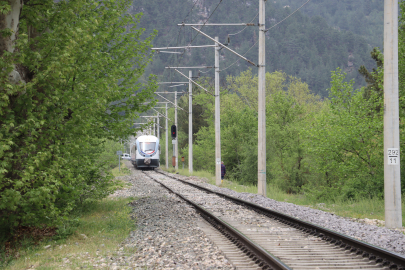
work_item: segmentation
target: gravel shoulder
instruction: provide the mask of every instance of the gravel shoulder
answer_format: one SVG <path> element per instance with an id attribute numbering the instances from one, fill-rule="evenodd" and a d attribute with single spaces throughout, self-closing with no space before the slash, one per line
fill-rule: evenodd
<path id="1" fill-rule="evenodd" d="M 376 220 L 366 220 L 344 218 L 331 213 L 303 206 L 296 205 L 291 203 L 276 201 L 257 194 L 245 193 L 239 193 L 232 190 L 211 185 L 204 182 L 193 177 L 193 181 L 212 190 L 236 197 L 288 215 L 338 232 L 379 247 L 399 254 L 405 257 L 405 231 L 404 227 L 400 230 L 394 229 L 389 229 L 377 226 L 377 224 L 381 224 Z M 187 180 L 187 177 L 176 175 L 176 176 Z"/>
<path id="2" fill-rule="evenodd" d="M 235 269 L 224 255 L 209 239 L 198 226 L 200 218 L 193 208 L 184 203 L 151 180 L 141 172 L 131 168 L 131 176 L 119 177 L 133 186 L 129 188 L 118 191 L 111 196 L 122 197 L 132 197 L 140 198 L 132 203 L 134 219 L 138 228 L 122 243 L 116 256 L 112 257 L 108 269 Z M 347 235 L 371 244 L 405 256 L 405 234 L 401 231 L 393 230 L 362 222 L 358 222 L 316 209 L 273 200 L 256 194 L 246 193 L 240 193 L 224 188 L 213 186 L 198 178 L 175 175 L 176 176 L 226 194 L 255 203 L 260 205 Z"/>
<path id="3" fill-rule="evenodd" d="M 220 250 L 210 240 L 199 226 L 202 220 L 195 210 L 184 202 L 153 181 L 141 172 L 131 168 L 131 176 L 120 177 L 120 179 L 129 182 L 132 186 L 127 189 L 119 190 L 111 196 L 116 197 L 134 197 L 139 198 L 132 203 L 134 220 L 138 226 L 121 245 L 122 253 L 114 257 L 114 262 L 109 264 L 116 269 L 235 269 Z M 124 250 L 134 250 L 130 255 Z"/>

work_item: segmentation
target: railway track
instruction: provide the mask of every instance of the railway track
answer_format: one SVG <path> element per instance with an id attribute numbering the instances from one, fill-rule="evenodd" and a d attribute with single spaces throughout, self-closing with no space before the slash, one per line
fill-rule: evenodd
<path id="1" fill-rule="evenodd" d="M 199 211 L 206 221 L 216 229 L 206 227 L 205 232 L 217 246 L 221 248 L 229 259 L 239 269 L 389 269 L 405 269 L 405 258 L 398 255 L 338 233 L 321 227 L 262 207 L 255 204 L 212 191 L 198 185 L 157 172 L 147 172 L 145 174 L 195 207 Z"/>

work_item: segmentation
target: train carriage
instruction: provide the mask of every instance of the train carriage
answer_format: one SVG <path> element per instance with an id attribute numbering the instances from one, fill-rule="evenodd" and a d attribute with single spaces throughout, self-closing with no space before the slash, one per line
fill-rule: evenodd
<path id="1" fill-rule="evenodd" d="M 136 168 L 141 169 L 153 168 L 152 169 L 159 167 L 160 163 L 160 147 L 159 140 L 157 137 L 149 135 L 142 135 L 137 138 L 134 145 L 132 146 L 131 157 L 131 161 Z"/>

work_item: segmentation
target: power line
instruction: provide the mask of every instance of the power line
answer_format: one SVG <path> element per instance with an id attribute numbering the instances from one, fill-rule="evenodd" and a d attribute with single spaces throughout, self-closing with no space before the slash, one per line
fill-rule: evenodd
<path id="1" fill-rule="evenodd" d="M 177 57 L 177 54 L 175 57 L 175 62 L 178 67 L 179 63 L 181 61 L 186 50 L 183 50 L 183 52 L 180 56 L 180 60 Z M 196 0 L 194 3 L 194 4 L 191 9 L 186 16 L 182 21 L 183 24 L 187 18 L 192 11 L 196 5 L 198 1 L 199 0 Z M 181 26 L 178 33 L 177 37 L 177 41 L 176 46 L 179 44 L 179 39 L 181 32 L 183 26 Z M 170 79 L 171 80 L 173 79 L 173 75 L 171 72 Z M 190 42 L 191 45 L 191 43 L 194 39 L 193 38 Z M 172 43 L 170 42 L 168 46 L 167 47 Z M 184 35 L 184 39 L 185 41 L 185 37 Z M 172 40 L 173 42 L 173 39 Z"/>
<path id="2" fill-rule="evenodd" d="M 240 31 L 236 33 L 232 34 L 228 34 L 228 36 L 235 35 L 237 35 L 245 30 L 248 26 L 244 26 L 246 27 L 244 28 Z M 250 22 L 251 23 L 254 21 L 259 14 L 258 12 L 256 15 Z"/>
<path id="3" fill-rule="evenodd" d="M 184 22 L 188 17 L 196 5 L 198 1 L 199 0 L 195 0 L 194 4 L 193 5 L 187 14 L 182 21 Z M 181 33 L 182 28 L 180 28 L 178 32 L 177 39 L 177 46 L 179 42 L 179 37 Z M 173 37 L 167 45 L 166 47 L 169 47 L 171 43 L 172 43 L 175 38 L 175 36 L 173 36 Z"/>
<path id="4" fill-rule="evenodd" d="M 309 0 L 300 7 L 292 13 L 282 20 L 273 26 L 265 30 L 265 32 L 266 32 L 280 24 L 291 16 L 303 7 L 312 0 Z"/>
<path id="5" fill-rule="evenodd" d="M 312 0 L 309 0 L 306 2 L 300 7 L 292 13 L 279 22 L 273 26 L 265 30 L 265 32 L 269 31 L 270 30 L 283 22 L 298 11 L 299 10 L 311 1 Z M 219 71 L 221 71 L 221 72 L 229 68 L 240 61 L 240 59 L 238 59 L 238 60 L 232 63 L 232 64 L 225 68 Z M 243 55 L 244 56 L 258 43 L 258 39 Z"/>
<path id="6" fill-rule="evenodd" d="M 195 0 L 195 1 L 192 7 L 185 17 L 184 16 L 183 22 L 185 21 L 196 5 L 198 1 L 199 0 Z M 173 41 L 175 36 L 173 36 L 173 38 L 166 47 L 169 47 L 172 42 Z M 179 31 L 179 35 L 182 29 L 180 27 Z"/>
<path id="7" fill-rule="evenodd" d="M 183 20 L 183 23 L 185 21 L 194 8 L 198 1 L 199 0 L 196 0 L 194 3 L 194 4 L 191 9 Z"/>
<path id="8" fill-rule="evenodd" d="M 220 0 L 219 2 L 213 11 L 204 23 L 202 27 L 200 29 L 201 31 L 203 27 L 204 28 L 205 25 L 211 17 L 215 12 L 219 6 L 222 2 L 224 0 Z M 191 46 L 191 44 L 199 34 L 198 31 L 197 33 L 191 41 L 190 44 Z"/>
<path id="9" fill-rule="evenodd" d="M 187 14 L 182 21 L 184 22 L 188 17 L 191 13 L 195 7 L 198 1 L 199 0 L 195 0 L 195 1 L 193 5 Z M 179 37 L 181 33 L 182 28 L 180 28 L 178 32 L 177 39 L 177 46 L 179 42 Z M 172 43 L 175 38 L 175 34 L 172 39 L 169 42 L 166 47 L 169 47 Z M 172 79 L 172 75 L 171 74 L 170 79 Z M 160 29 L 164 29 L 166 28 L 162 28 Z M 177 61 L 177 56 L 176 59 Z"/>
<path id="10" fill-rule="evenodd" d="M 215 12 L 219 6 L 222 2 L 224 0 L 220 0 L 216 7 L 215 8 L 211 13 L 209 16 L 205 21 L 203 25 L 200 29 L 202 29 L 204 26 Z M 176 60 L 177 64 L 176 63 L 177 67 L 179 63 L 183 58 L 184 54 L 186 50 L 186 48 L 180 56 L 180 59 Z M 190 46 L 192 43 L 199 34 L 198 31 L 197 33 L 192 39 L 189 44 Z M 179 33 L 180 35 L 181 27 L 180 29 Z M 197 2 L 196 0 L 195 4 Z"/>

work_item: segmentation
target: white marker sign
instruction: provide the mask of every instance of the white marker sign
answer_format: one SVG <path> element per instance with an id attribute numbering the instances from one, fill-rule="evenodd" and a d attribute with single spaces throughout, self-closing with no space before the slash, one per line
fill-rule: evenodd
<path id="1" fill-rule="evenodd" d="M 388 155 L 388 165 L 399 165 L 399 149 L 397 148 L 389 148 L 387 149 Z"/>

